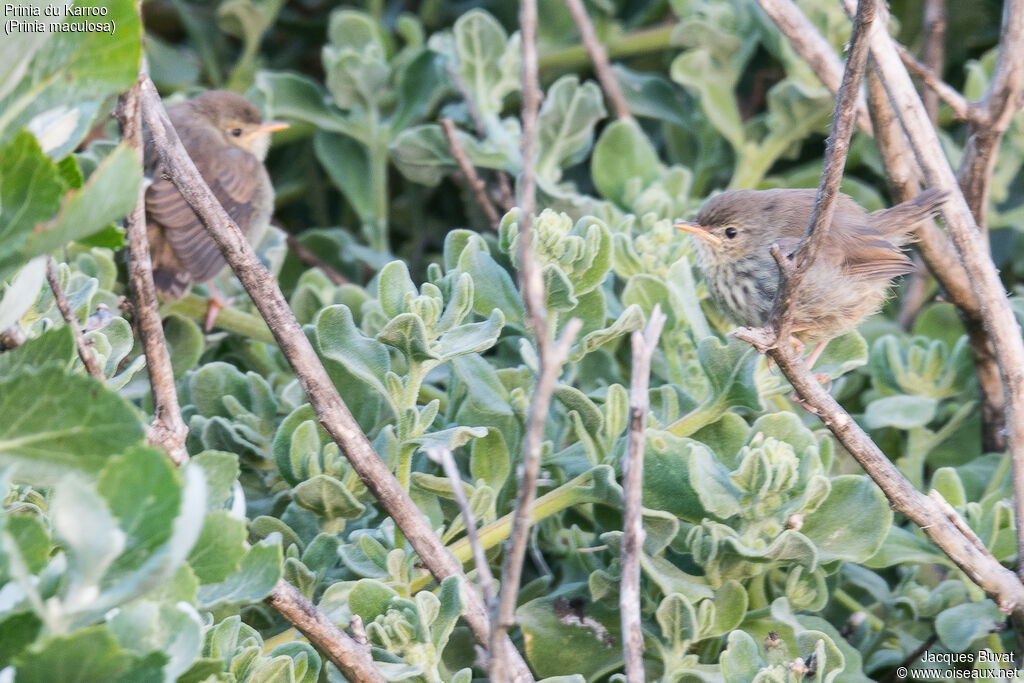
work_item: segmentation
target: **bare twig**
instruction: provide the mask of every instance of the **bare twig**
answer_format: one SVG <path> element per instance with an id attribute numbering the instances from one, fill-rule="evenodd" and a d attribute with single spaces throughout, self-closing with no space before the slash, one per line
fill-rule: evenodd
<path id="1" fill-rule="evenodd" d="M 792 46 L 809 65 L 825 86 L 834 94 L 838 94 L 841 84 L 843 72 L 843 64 L 829 43 L 816 27 L 800 10 L 792 0 L 757 0 L 758 3 L 787 38 Z M 868 135 L 873 135 L 872 125 L 865 102 L 861 99 L 857 99 L 857 126 Z"/>
<path id="2" fill-rule="evenodd" d="M 982 447 L 985 452 L 998 452 L 1006 449 L 1003 387 L 991 342 L 985 330 L 978 299 L 956 251 L 947 236 L 931 218 L 917 225 L 918 250 L 931 272 L 946 292 L 946 297 L 957 306 L 970 341 L 979 388 L 982 419 Z M 897 202 L 908 201 L 918 194 L 921 181 L 913 150 L 902 128 L 875 67 L 868 73 L 868 90 L 870 109 L 877 133 L 876 140 L 893 196 Z"/>
<path id="3" fill-rule="evenodd" d="M 810 222 L 798 247 L 791 255 L 783 255 L 775 244 L 771 252 L 780 266 L 780 283 L 773 305 L 770 321 L 777 335 L 777 343 L 787 343 L 792 327 L 792 311 L 797 291 L 818 252 L 825 241 L 831 225 L 853 129 L 857 103 L 868 54 L 867 37 L 875 17 L 875 0 L 860 0 L 854 22 L 849 55 L 843 75 L 833 114 L 832 132 L 827 141 L 822 173 Z"/>
<path id="4" fill-rule="evenodd" d="M 925 0 L 923 19 L 924 44 L 922 50 L 922 61 L 932 72 L 938 75 L 942 75 L 944 64 L 944 49 L 946 25 L 946 11 L 945 0 Z M 938 94 L 933 90 L 925 90 L 922 94 L 922 100 L 926 110 L 933 124 L 937 124 L 938 106 Z"/>
<path id="5" fill-rule="evenodd" d="M 80 322 L 74 314 L 60 284 L 58 272 L 53 257 L 49 256 L 47 260 L 47 279 L 60 313 L 71 330 L 79 356 L 90 375 L 102 382 L 106 381 L 104 374 L 98 364 L 95 354 L 84 337 L 81 329 Z"/>
<path id="6" fill-rule="evenodd" d="M 991 179 L 999 146 L 1013 116 L 1020 109 L 1024 84 L 1024 0 L 1008 0 L 1003 7 L 1003 18 L 998 55 L 992 78 L 985 96 L 976 105 L 983 114 L 972 122 L 957 176 L 966 201 L 979 228 L 985 232 Z"/>
<path id="7" fill-rule="evenodd" d="M 456 69 L 448 64 L 447 69 L 453 83 L 466 105 L 471 120 L 478 136 L 482 139 L 486 138 L 488 134 L 487 126 L 474 100 L 469 94 L 467 86 Z M 510 179 L 507 173 L 503 171 L 495 171 L 498 184 L 498 193 L 499 203 L 506 212 L 512 209 L 516 203 L 512 192 Z"/>
<path id="8" fill-rule="evenodd" d="M 1024 611 L 1024 586 L 1012 571 L 1004 567 L 987 551 L 977 547 L 933 500 L 915 489 L 871 439 L 808 370 L 800 355 L 788 344 L 782 344 L 768 352 L 808 408 L 817 415 L 884 492 L 893 510 L 906 516 L 921 528 L 932 541 L 973 581 L 992 597 L 1003 612 L 1021 615 Z M 745 329 L 736 335 L 758 345 L 769 341 L 763 330 Z"/>
<path id="9" fill-rule="evenodd" d="M 816 380 L 790 344 L 771 345 L 775 342 L 774 329 L 741 329 L 736 336 L 768 351 L 808 408 L 816 413 L 885 493 L 892 508 L 911 519 L 976 583 L 994 598 L 1004 612 L 1012 613 L 1017 621 L 1024 615 L 1024 585 L 991 555 L 976 546 L 935 502 L 915 489 L 863 431 Z M 945 162 L 934 131 L 886 31 L 885 7 L 878 7 L 879 19 L 867 31 L 873 55 L 891 100 L 913 145 L 930 184 L 953 194 L 958 193 L 951 170 Z M 968 271 L 985 281 L 996 276 L 990 262 L 986 266 L 977 244 L 978 234 L 970 228 L 970 216 L 965 203 L 955 197 L 946 203 L 946 216 Z M 987 282 L 975 283 L 978 298 L 986 301 L 992 297 L 994 306 L 1005 307 L 1005 296 L 994 297 Z M 986 312 L 986 322 L 991 317 L 997 318 L 989 328 L 995 334 L 1005 333 L 1006 322 L 1000 310 L 995 317 Z M 852 0 L 845 0 L 848 11 L 852 11 Z M 864 9 L 863 1 L 857 9 L 858 17 Z M 1024 350 L 1017 332 L 1016 344 Z"/>
<path id="10" fill-rule="evenodd" d="M 953 246 L 933 220 L 927 220 L 918 226 L 918 248 L 929 268 L 946 292 L 948 297 L 960 310 L 969 334 L 982 397 L 983 446 L 987 452 L 1005 450 L 1002 386 L 991 343 L 984 330 L 979 302 L 973 290 L 968 275 Z M 875 73 L 876 66 L 869 75 L 870 111 L 888 181 L 896 201 L 905 201 L 915 197 L 924 181 L 913 150 L 899 122 L 883 86 Z M 833 78 L 838 89 L 840 61 L 827 42 L 791 0 L 757 0 L 825 83 Z M 813 50 L 801 50 L 804 43 L 809 43 Z"/>
<path id="11" fill-rule="evenodd" d="M 259 260 L 248 241 L 215 198 L 184 149 L 165 112 L 152 82 L 145 79 L 141 97 L 144 114 L 162 162 L 172 181 L 202 221 L 269 326 L 279 346 L 303 387 L 320 423 L 339 446 L 360 478 L 401 530 L 430 572 L 439 580 L 453 575 L 464 577 L 461 566 L 449 553 L 418 508 L 377 453 L 355 421 L 288 306 L 273 276 Z M 463 590 L 466 622 L 479 642 L 488 644 L 490 635 L 489 619 L 480 597 L 470 590 Z M 509 669 L 516 680 L 532 680 L 528 668 L 507 638 L 501 645 L 507 650 Z"/>
<path id="12" fill-rule="evenodd" d="M 483 547 L 480 541 L 475 518 L 463 488 L 462 480 L 451 450 L 444 447 L 432 447 L 427 449 L 427 455 L 433 460 L 441 465 L 452 486 L 453 493 L 467 530 L 467 538 L 473 553 L 474 560 L 477 570 L 478 581 L 485 604 L 489 611 L 493 611 L 495 604 L 494 579 Z"/>
<path id="13" fill-rule="evenodd" d="M 589 56 L 598 79 L 606 96 L 610 102 L 617 118 L 621 120 L 628 120 L 632 118 L 627 103 L 620 86 L 611 70 L 607 53 L 597 36 L 592 23 L 581 0 L 564 0 L 580 34 L 583 45 Z"/>
<path id="14" fill-rule="evenodd" d="M 440 123 L 444 133 L 451 153 L 472 191 L 477 202 L 495 231 L 499 228 L 500 218 L 486 191 L 486 185 L 479 177 L 473 165 L 458 140 L 454 123 L 449 118 L 441 118 Z"/>
<path id="15" fill-rule="evenodd" d="M 977 228 L 971 209 L 959 191 L 959 186 L 937 136 L 886 31 L 887 10 L 881 8 L 879 21 L 871 32 L 871 51 L 883 82 L 929 185 L 949 193 L 950 197 L 944 204 L 943 213 L 949 234 L 969 275 L 969 279 L 980 304 L 982 318 L 993 347 L 1004 389 L 1008 447 L 1014 462 L 1015 513 L 1024 520 L 1024 372 L 1024 341 L 984 239 Z M 1024 528 L 1018 534 L 1018 555 L 1024 558 Z M 1024 0 L 1015 0 L 1007 6 L 1019 14 L 1024 8 Z M 1024 17 L 1018 17 L 1008 23 L 1024 23 Z M 1019 52 L 1021 46 L 1005 47 Z M 1024 575 L 1024 561 L 1018 570 Z M 844 0 L 849 9 L 852 0 Z"/>
<path id="16" fill-rule="evenodd" d="M 134 315 L 146 359 L 154 407 L 154 419 L 147 429 L 147 441 L 162 447 L 176 464 L 181 465 L 189 459 L 185 444 L 188 429 L 181 414 L 169 353 L 165 340 L 154 287 L 145 214 L 145 188 L 140 187 L 136 206 L 125 220 L 125 225 L 128 242 L 128 264 Z M 130 91 L 120 98 L 117 111 L 123 138 L 135 151 L 140 165 L 142 161 L 142 121 L 140 111 L 140 90 L 144 75 Z"/>
<path id="17" fill-rule="evenodd" d="M 312 645 L 334 663 L 348 680 L 363 683 L 382 683 L 386 680 L 373 663 L 369 649 L 361 645 L 354 639 L 346 635 L 291 584 L 281 579 L 265 602 L 280 614 L 307 638 Z"/>
<path id="18" fill-rule="evenodd" d="M 352 637 L 355 642 L 362 647 L 369 650 L 370 646 L 362 619 L 358 614 L 352 614 L 350 621 L 350 629 L 352 633 Z"/>
<path id="19" fill-rule="evenodd" d="M 917 60 L 911 52 L 903 45 L 896 44 L 897 51 L 903 63 L 911 74 L 920 78 L 926 87 L 925 92 L 921 96 L 930 95 L 936 96 L 946 103 L 953 111 L 954 116 L 958 119 L 967 121 L 976 118 L 976 114 L 972 104 L 957 90 L 943 81 L 932 67 Z M 929 113 L 929 119 L 933 115 Z"/>
<path id="20" fill-rule="evenodd" d="M 644 332 L 634 331 L 631 337 L 632 353 L 632 368 L 630 392 L 630 420 L 627 452 L 623 464 L 624 511 L 623 526 L 624 536 L 621 549 L 621 571 L 620 603 L 626 676 L 628 683 L 643 683 L 645 679 L 643 660 L 643 638 L 641 624 L 640 555 L 644 537 L 642 513 L 643 464 L 647 415 L 649 407 L 649 383 L 651 359 L 666 319 L 659 304 L 655 304 Z"/>
<path id="21" fill-rule="evenodd" d="M 928 638 L 924 640 L 920 646 L 916 649 L 901 662 L 899 666 L 891 668 L 893 669 L 883 677 L 879 679 L 878 683 L 889 683 L 897 679 L 897 672 L 908 668 L 920 657 L 938 641 L 939 637 L 937 633 L 932 633 Z M 900 680 L 905 680 L 906 676 L 900 676 Z"/>
<path id="22" fill-rule="evenodd" d="M 530 513 L 535 496 L 545 424 L 555 383 L 567 358 L 570 347 L 583 323 L 575 317 L 566 324 L 558 341 L 552 341 L 545 305 L 544 285 L 539 266 L 532 251 L 532 220 L 535 207 L 537 118 L 541 97 L 537 69 L 536 35 L 537 27 L 537 0 L 522 0 L 520 7 L 520 26 L 522 41 L 522 146 L 523 169 L 519 182 L 518 248 L 520 289 L 525 304 L 527 324 L 534 334 L 538 348 L 539 374 L 528 415 L 512 531 L 506 547 L 499 600 L 492 624 L 492 637 L 494 641 L 505 636 L 514 621 L 514 612 L 530 528 Z M 507 679 L 503 653 L 492 644 L 489 671 L 493 682 L 502 683 Z"/>
<path id="23" fill-rule="evenodd" d="M 317 268 L 323 272 L 333 284 L 338 285 L 346 284 L 351 281 L 335 269 L 292 235 L 287 235 L 286 240 L 287 245 L 305 264 Z"/>
<path id="24" fill-rule="evenodd" d="M 983 553 L 987 553 L 988 549 L 982 541 L 970 527 L 966 522 L 946 500 L 938 490 L 933 489 L 928 494 L 929 498 L 933 500 L 939 508 L 971 543 Z"/>

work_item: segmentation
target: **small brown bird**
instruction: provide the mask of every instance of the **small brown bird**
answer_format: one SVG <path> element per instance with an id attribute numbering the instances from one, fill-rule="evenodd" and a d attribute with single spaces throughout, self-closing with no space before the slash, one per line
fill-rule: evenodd
<path id="1" fill-rule="evenodd" d="M 854 329 L 865 317 L 877 311 L 885 299 L 893 278 L 914 271 L 914 264 L 900 248 L 912 240 L 915 226 L 936 212 L 946 196 L 942 191 L 928 190 L 911 200 L 885 210 L 868 213 L 845 193 L 838 196 L 833 220 L 820 251 L 798 290 L 793 307 L 793 336 L 801 342 L 818 344 L 807 361 L 811 367 L 829 339 Z M 762 191 L 742 190 L 723 192 L 704 203 L 695 222 L 679 222 L 676 227 L 694 234 L 698 260 L 714 303 L 738 323 L 747 326 L 764 326 L 768 321 L 778 285 L 779 269 L 769 250 L 776 243 L 785 255 L 797 248 L 810 220 L 816 195 L 815 189 L 775 189 Z"/>
<path id="2" fill-rule="evenodd" d="M 168 114 L 186 150 L 220 203 L 251 242 L 258 243 L 268 226 L 273 207 L 273 188 L 268 174 L 262 163 L 268 152 L 271 132 L 286 128 L 288 124 L 276 121 L 263 121 L 260 112 L 242 96 L 228 91 L 211 91 L 168 108 Z M 184 295 L 193 283 L 208 281 L 222 269 L 225 262 L 216 244 L 206 232 L 199 218 L 164 173 L 151 140 L 147 140 L 145 151 L 145 173 L 152 181 L 146 192 L 147 225 L 156 289 L 163 299 L 177 299 Z M 211 283 L 210 311 L 205 324 L 208 332 L 217 313 L 227 303 Z"/>

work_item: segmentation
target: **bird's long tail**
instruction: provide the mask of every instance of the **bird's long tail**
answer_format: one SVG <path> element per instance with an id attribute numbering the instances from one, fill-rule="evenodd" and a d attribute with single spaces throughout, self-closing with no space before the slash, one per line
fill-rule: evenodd
<path id="1" fill-rule="evenodd" d="M 891 241 L 897 244 L 904 244 L 915 239 L 914 231 L 921 222 L 935 215 L 942 204 L 946 200 L 948 195 L 945 191 L 936 189 L 927 189 L 912 199 L 890 208 L 872 212 L 869 216 L 873 228 L 884 235 Z"/>

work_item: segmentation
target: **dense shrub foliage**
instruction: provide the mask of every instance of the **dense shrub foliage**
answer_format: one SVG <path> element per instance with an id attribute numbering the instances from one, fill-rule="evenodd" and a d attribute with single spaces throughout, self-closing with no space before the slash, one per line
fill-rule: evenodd
<path id="1" fill-rule="evenodd" d="M 142 171 L 107 116 L 114 97 L 133 85 L 143 53 L 154 81 L 171 98 L 218 86 L 244 91 L 270 117 L 292 121 L 267 161 L 277 190 L 277 227 L 258 246 L 339 391 L 377 451 L 473 578 L 472 556 L 450 482 L 424 452 L 434 444 L 453 449 L 488 558 L 497 569 L 507 539 L 537 358 L 516 284 L 520 212 L 510 209 L 494 232 L 460 177 L 438 119 L 452 118 L 460 145 L 492 189 L 520 173 L 520 46 L 512 4 L 448 2 L 374 2 L 331 9 L 327 3 L 248 0 L 146 2 L 142 27 L 129 0 L 90 1 L 117 21 L 117 33 L 22 34 L 0 41 L 0 156 L 0 331 L 17 326 L 28 340 L 0 357 L 0 681 L 339 681 L 340 674 L 261 600 L 284 577 L 344 629 L 359 617 L 379 668 L 390 681 L 466 681 L 484 675 L 461 615 L 460 580 L 434 581 L 318 422 L 293 374 L 230 271 L 215 281 L 235 301 L 212 334 L 202 333 L 200 292 L 161 309 L 193 456 L 180 470 L 143 439 L 152 407 L 145 362 L 127 310 L 120 220 L 134 206 Z M 622 669 L 618 590 L 631 334 L 659 303 L 669 318 L 653 361 L 645 458 L 642 602 L 648 679 L 670 681 L 861 681 L 883 677 L 927 641 L 932 653 L 1014 652 L 998 608 L 912 525 L 892 513 L 881 492 L 815 419 L 788 401 L 789 385 L 750 346 L 725 335 L 731 328 L 709 301 L 686 237 L 671 226 L 725 187 L 807 187 L 816 184 L 833 98 L 754 3 L 743 0 L 593 2 L 588 8 L 613 56 L 635 120 L 611 120 L 562 2 L 540 2 L 543 103 L 539 116 L 538 203 L 533 245 L 543 272 L 549 321 L 557 330 L 574 316 L 584 323 L 553 396 L 515 639 L 539 679 L 607 680 Z M 974 375 L 967 343 L 951 304 L 929 301 L 908 333 L 896 326 L 894 308 L 831 343 L 815 370 L 831 377 L 833 392 L 917 487 L 939 489 L 1001 562 L 1016 558 L 1007 455 L 981 452 Z M 983 92 L 993 65 L 999 8 L 951 2 L 948 77 L 973 98 Z M 1019 259 L 1015 190 L 1024 149 L 1024 120 L 1018 115 L 1007 134 L 992 185 L 989 225 L 1009 287 Z M 875 143 L 856 136 L 844 190 L 872 210 L 887 204 Z M 86 374 L 44 276 L 46 253 L 57 256 L 61 283 L 107 378 L 104 384 Z M 832 0 L 807 0 L 800 5 L 838 50 L 849 37 L 849 21 Z M 340 285 L 285 246 L 288 232 L 348 281 Z M 897 9 L 903 40 L 918 42 L 918 6 Z M 941 132 L 951 159 L 959 157 L 963 130 L 947 116 Z M 998 667 L 975 657 L 962 666 Z"/>

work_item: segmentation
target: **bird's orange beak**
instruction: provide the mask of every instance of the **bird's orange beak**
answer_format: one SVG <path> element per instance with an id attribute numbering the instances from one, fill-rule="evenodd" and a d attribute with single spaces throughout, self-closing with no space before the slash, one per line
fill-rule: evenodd
<path id="1" fill-rule="evenodd" d="M 716 245 L 722 244 L 722 240 L 718 237 L 714 235 L 704 226 L 698 223 L 686 221 L 682 221 L 675 224 L 675 228 L 691 233 Z"/>
<path id="2" fill-rule="evenodd" d="M 255 131 L 259 133 L 271 133 L 289 128 L 289 123 L 281 121 L 268 121 L 261 124 Z"/>

